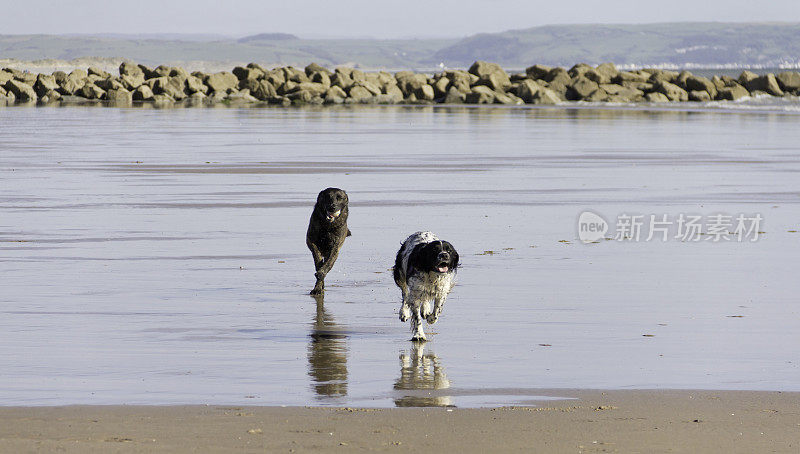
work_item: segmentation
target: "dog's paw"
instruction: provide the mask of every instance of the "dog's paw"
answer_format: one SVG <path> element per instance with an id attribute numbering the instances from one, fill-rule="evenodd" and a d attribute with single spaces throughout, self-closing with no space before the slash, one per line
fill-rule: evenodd
<path id="1" fill-rule="evenodd" d="M 315 286 L 310 292 L 309 294 L 313 296 L 323 295 L 324 293 L 324 285 L 323 285 L 318 282 Z"/>
<path id="2" fill-rule="evenodd" d="M 409 319 L 411 314 L 410 307 L 404 305 L 401 309 L 399 314 L 399 318 L 401 322 L 405 322 Z"/>
<path id="3" fill-rule="evenodd" d="M 428 324 L 434 324 L 436 323 L 438 319 L 438 315 L 436 314 L 430 314 L 426 316 L 426 320 Z"/>
<path id="4" fill-rule="evenodd" d="M 411 339 L 412 342 L 426 342 L 427 340 L 427 338 L 423 335 L 414 335 Z"/>

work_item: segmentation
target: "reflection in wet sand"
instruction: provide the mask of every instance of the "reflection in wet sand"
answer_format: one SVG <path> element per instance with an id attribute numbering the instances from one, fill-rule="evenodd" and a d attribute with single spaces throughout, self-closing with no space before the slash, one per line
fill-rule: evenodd
<path id="1" fill-rule="evenodd" d="M 395 405 L 399 407 L 420 407 L 449 406 L 453 405 L 451 396 L 437 395 L 429 391 L 448 389 L 450 384 L 440 360 L 434 352 L 430 351 L 426 354 L 424 351 L 426 343 L 422 342 L 412 342 L 410 351 L 401 350 L 400 355 L 401 373 L 394 386 L 395 391 L 408 391 L 403 396 L 395 399 Z"/>
<path id="2" fill-rule="evenodd" d="M 333 397 L 343 397 L 347 395 L 348 378 L 347 361 L 348 346 L 345 341 L 346 335 L 338 328 L 332 316 L 325 311 L 324 304 L 324 296 L 315 296 L 316 304 L 316 312 L 309 337 L 310 341 L 308 349 L 309 375 L 313 382 L 312 386 L 318 398 Z"/>

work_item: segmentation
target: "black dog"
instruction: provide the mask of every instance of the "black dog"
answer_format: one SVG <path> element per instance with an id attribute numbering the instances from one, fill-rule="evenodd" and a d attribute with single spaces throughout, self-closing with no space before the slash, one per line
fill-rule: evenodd
<path id="1" fill-rule="evenodd" d="M 402 292 L 402 303 L 400 311 L 400 320 L 404 322 L 411 318 L 412 341 L 425 341 L 426 337 L 422 327 L 423 318 L 431 325 L 436 322 L 448 295 L 455 283 L 455 277 L 459 262 L 459 254 L 449 242 L 440 240 L 431 232 L 416 232 L 406 239 L 397 254 L 394 269 L 394 280 Z"/>
<path id="2" fill-rule="evenodd" d="M 336 188 L 327 188 L 319 193 L 310 221 L 306 238 L 306 243 L 313 256 L 316 272 L 316 283 L 314 288 L 310 293 L 315 296 L 324 293 L 324 278 L 331 269 L 335 262 L 346 237 L 352 235 L 347 226 L 348 210 L 348 196 L 344 190 Z"/>

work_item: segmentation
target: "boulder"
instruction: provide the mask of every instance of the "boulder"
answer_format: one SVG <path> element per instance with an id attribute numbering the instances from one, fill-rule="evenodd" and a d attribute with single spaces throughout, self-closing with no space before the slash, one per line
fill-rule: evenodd
<path id="1" fill-rule="evenodd" d="M 750 71 L 746 70 L 744 70 L 736 80 L 740 85 L 746 87 L 749 82 L 758 77 L 758 75 Z"/>
<path id="2" fill-rule="evenodd" d="M 328 72 L 315 72 L 310 75 L 310 80 L 315 83 L 319 83 L 327 87 L 331 87 L 331 81 L 330 76 Z"/>
<path id="3" fill-rule="evenodd" d="M 277 69 L 269 71 L 265 74 L 264 78 L 269 82 L 275 87 L 280 86 L 286 82 L 286 79 L 282 70 Z M 283 103 L 283 100 L 278 103 Z"/>
<path id="4" fill-rule="evenodd" d="M 331 73 L 328 69 L 316 63 L 312 62 L 304 68 L 306 75 L 310 77 L 314 73 L 324 73 L 330 75 Z"/>
<path id="5" fill-rule="evenodd" d="M 245 89 L 236 92 L 232 92 L 227 95 L 225 99 L 230 102 L 247 103 L 257 102 L 258 101 L 255 97 L 251 95 L 249 89 Z"/>
<path id="6" fill-rule="evenodd" d="M 693 75 L 689 75 L 684 81 L 685 88 L 689 91 L 706 91 L 709 95 L 711 99 L 715 99 L 717 92 L 717 87 L 714 82 L 704 77 Z"/>
<path id="7" fill-rule="evenodd" d="M 437 79 L 432 86 L 434 90 L 436 98 L 441 98 L 445 96 L 447 92 L 450 85 L 450 81 L 447 77 L 443 75 Z"/>
<path id="8" fill-rule="evenodd" d="M 367 89 L 360 85 L 353 85 L 348 91 L 349 98 L 354 100 L 352 102 L 364 103 L 370 100 L 374 95 Z"/>
<path id="9" fill-rule="evenodd" d="M 583 63 L 579 63 L 571 67 L 568 71 L 569 76 L 573 79 L 584 75 L 587 71 L 595 69 L 593 67 L 587 64 Z"/>
<path id="10" fill-rule="evenodd" d="M 533 80 L 527 79 L 520 83 L 517 87 L 515 91 L 516 95 L 526 103 L 532 103 L 535 95 L 538 91 L 542 89 L 543 87 Z"/>
<path id="11" fill-rule="evenodd" d="M 212 92 L 227 93 L 229 89 L 235 89 L 238 85 L 238 79 L 234 74 L 226 72 L 220 72 L 206 76 L 204 82 Z"/>
<path id="12" fill-rule="evenodd" d="M 476 76 L 481 80 L 489 81 L 492 78 L 492 83 L 499 87 L 505 87 L 511 84 L 508 74 L 498 65 L 494 63 L 489 63 L 482 61 L 477 61 L 470 67 L 468 72 Z"/>
<path id="13" fill-rule="evenodd" d="M 595 72 L 602 75 L 606 77 L 609 81 L 615 77 L 619 72 L 615 65 L 612 63 L 604 63 L 599 65 L 595 68 Z"/>
<path id="14" fill-rule="evenodd" d="M 158 94 L 153 96 L 153 98 L 154 104 L 163 106 L 172 104 L 176 101 L 168 95 L 166 94 Z"/>
<path id="15" fill-rule="evenodd" d="M 209 88 L 203 83 L 201 79 L 193 75 L 189 75 L 186 79 L 184 83 L 184 91 L 191 95 L 198 93 L 206 94 Z"/>
<path id="16" fill-rule="evenodd" d="M 543 105 L 553 105 L 558 104 L 561 100 L 557 93 L 547 88 L 542 88 L 535 93 L 532 99 L 532 104 Z"/>
<path id="17" fill-rule="evenodd" d="M 239 81 L 250 79 L 256 80 L 265 76 L 264 72 L 258 68 L 244 67 L 237 66 L 233 69 L 232 73 L 237 77 Z"/>
<path id="18" fill-rule="evenodd" d="M 753 78 L 744 84 L 745 88 L 749 91 L 762 91 L 774 96 L 783 96 L 784 92 L 780 87 L 774 74 L 771 73 Z"/>
<path id="19" fill-rule="evenodd" d="M 443 102 L 447 104 L 463 104 L 466 98 L 466 95 L 457 88 L 455 86 L 451 86 L 445 95 Z"/>
<path id="20" fill-rule="evenodd" d="M 59 101 L 62 97 L 62 96 L 58 91 L 54 90 L 49 90 L 41 96 L 39 97 L 39 101 L 45 103 L 54 102 Z"/>
<path id="21" fill-rule="evenodd" d="M 512 105 L 518 105 L 525 104 L 523 100 L 510 93 L 495 92 L 495 104 Z"/>
<path id="22" fill-rule="evenodd" d="M 722 100 L 731 100 L 735 101 L 741 98 L 749 96 L 750 94 L 747 89 L 737 84 L 736 85 L 725 87 L 718 90 L 717 98 L 715 99 Z"/>
<path id="23" fill-rule="evenodd" d="M 707 90 L 693 90 L 689 92 L 689 100 L 691 101 L 700 102 L 709 101 L 713 99 L 710 95 Z"/>
<path id="24" fill-rule="evenodd" d="M 454 70 L 444 72 L 445 77 L 449 80 L 452 87 L 454 87 L 463 94 L 471 92 L 470 88 L 478 79 L 477 77 L 463 70 Z M 475 82 L 472 81 L 474 77 Z"/>
<path id="25" fill-rule="evenodd" d="M 395 76 L 399 87 L 406 97 L 411 95 L 428 82 L 427 77 L 423 74 L 419 74 L 408 71 L 397 72 Z"/>
<path id="26" fill-rule="evenodd" d="M 800 73 L 796 72 L 782 72 L 777 75 L 776 79 L 781 89 L 788 92 L 797 92 L 800 88 Z"/>
<path id="27" fill-rule="evenodd" d="M 397 85 L 388 85 L 385 87 L 385 91 L 384 95 L 393 103 L 397 103 L 401 102 L 404 98 L 403 92 L 399 88 Z"/>
<path id="28" fill-rule="evenodd" d="M 94 84 L 106 91 L 110 90 L 115 89 L 125 88 L 123 84 L 120 81 L 113 77 L 107 77 L 109 78 L 99 80 Z"/>
<path id="29" fill-rule="evenodd" d="M 153 71 L 153 70 L 146 66 L 141 64 L 137 64 L 137 67 L 141 70 L 144 75 L 145 80 L 155 77 L 156 77 L 160 76 Z"/>
<path id="30" fill-rule="evenodd" d="M 563 68 L 555 68 L 548 77 L 552 76 L 548 83 L 547 87 L 561 94 L 565 94 L 568 86 L 572 84 L 572 80 Z"/>
<path id="31" fill-rule="evenodd" d="M 38 97 L 33 87 L 25 83 L 15 79 L 10 79 L 3 85 L 6 91 L 13 94 L 18 102 L 27 102 L 36 101 Z"/>
<path id="32" fill-rule="evenodd" d="M 604 73 L 598 72 L 596 69 L 592 68 L 583 73 L 583 77 L 584 77 L 599 84 L 607 84 L 611 82 L 611 77 Z"/>
<path id="33" fill-rule="evenodd" d="M 134 90 L 132 94 L 133 100 L 140 101 L 149 101 L 154 99 L 154 94 L 151 88 L 147 85 L 141 85 Z"/>
<path id="34" fill-rule="evenodd" d="M 595 82 L 583 76 L 580 75 L 573 79 L 571 84 L 567 88 L 566 97 L 570 100 L 581 100 L 587 97 L 592 93 L 599 88 L 599 85 Z"/>
<path id="35" fill-rule="evenodd" d="M 414 95 L 415 94 L 418 100 L 431 101 L 433 100 L 435 95 L 434 90 L 432 86 L 427 84 L 424 84 L 414 91 Z"/>
<path id="36" fill-rule="evenodd" d="M 662 70 L 651 70 L 652 72 L 650 77 L 648 80 L 649 82 L 654 84 L 654 85 L 658 82 L 667 82 L 671 83 L 676 80 L 680 73 L 674 71 Z"/>
<path id="37" fill-rule="evenodd" d="M 131 92 L 123 88 L 118 88 L 114 89 L 111 89 L 106 92 L 106 98 L 109 102 L 111 104 L 118 106 L 126 106 L 131 104 L 133 99 Z"/>
<path id="38" fill-rule="evenodd" d="M 614 84 L 601 84 L 600 88 L 604 90 L 616 102 L 634 102 L 643 99 L 644 93 L 642 90 L 637 89 Z"/>
<path id="39" fill-rule="evenodd" d="M 321 96 L 327 91 L 328 87 L 324 86 L 323 84 L 311 82 L 302 82 L 304 83 L 299 83 L 292 88 L 288 93 L 293 93 L 299 91 L 306 91 L 310 93 L 314 97 Z M 380 90 L 377 91 L 380 93 Z"/>
<path id="40" fill-rule="evenodd" d="M 341 87 L 334 85 L 327 89 L 327 90 L 324 95 L 325 98 L 336 97 L 341 98 L 343 99 L 347 97 L 347 94 Z"/>
<path id="41" fill-rule="evenodd" d="M 79 89 L 85 85 L 85 76 L 80 73 L 76 73 L 77 70 L 66 76 L 63 83 L 58 84 L 60 85 L 59 91 L 63 94 L 66 95 L 72 95 L 76 93 Z"/>
<path id="42" fill-rule="evenodd" d="M 688 93 L 683 89 L 677 85 L 660 79 L 656 79 L 653 85 L 653 89 L 657 92 L 663 94 L 671 101 L 688 101 Z"/>
<path id="43" fill-rule="evenodd" d="M 140 77 L 145 81 L 145 75 L 141 68 L 135 64 L 130 62 L 122 62 L 119 67 L 119 73 L 121 77 L 127 75 L 135 77 Z"/>
<path id="44" fill-rule="evenodd" d="M 164 65 L 160 65 L 154 69 L 153 72 L 153 77 L 167 77 L 169 76 L 171 71 L 172 71 L 172 67 L 171 67 Z M 147 79 L 152 78 L 151 76 Z"/>
<path id="45" fill-rule="evenodd" d="M 353 80 L 355 82 L 366 82 L 367 80 L 366 74 L 362 71 L 356 69 L 352 69 L 350 76 Z"/>
<path id="46" fill-rule="evenodd" d="M 646 102 L 657 103 L 661 103 L 668 102 L 671 100 L 667 96 L 662 93 L 658 92 L 652 92 L 646 94 L 644 98 Z"/>
<path id="47" fill-rule="evenodd" d="M 35 83 L 33 86 L 33 88 L 39 97 L 43 96 L 47 93 L 52 90 L 57 90 L 59 86 L 55 79 L 55 77 L 51 75 L 39 74 Z"/>
<path id="48" fill-rule="evenodd" d="M 14 78 L 13 74 L 5 70 L 0 70 L 0 86 L 4 86 L 3 85 L 10 80 L 14 79 Z"/>
<path id="49" fill-rule="evenodd" d="M 715 85 L 716 90 L 721 90 L 719 89 L 726 87 L 725 83 L 719 76 L 715 75 L 711 78 L 711 82 Z"/>
<path id="50" fill-rule="evenodd" d="M 292 81 L 298 83 L 307 82 L 311 82 L 305 72 L 291 66 L 281 68 L 287 81 Z"/>
<path id="51" fill-rule="evenodd" d="M 598 87 L 598 88 L 581 100 L 587 102 L 603 102 L 609 100 L 609 95 L 602 89 Z"/>
<path id="52" fill-rule="evenodd" d="M 87 83 L 78 90 L 77 95 L 91 100 L 99 100 L 104 99 L 106 92 L 99 87 L 91 83 Z"/>
<path id="53" fill-rule="evenodd" d="M 37 78 L 37 74 L 29 72 L 24 72 L 18 76 L 16 76 L 13 78 L 28 85 L 33 86 L 36 82 Z"/>
<path id="54" fill-rule="evenodd" d="M 545 65 L 536 64 L 525 69 L 525 71 L 527 76 L 536 79 L 542 80 L 546 80 L 547 75 L 551 72 L 553 68 Z"/>
<path id="55" fill-rule="evenodd" d="M 465 103 L 476 104 L 490 104 L 494 103 L 495 99 L 495 92 L 488 87 L 484 85 L 477 85 L 471 88 L 470 93 L 466 94 L 465 99 Z"/>
<path id="56" fill-rule="evenodd" d="M 250 90 L 251 95 L 257 99 L 263 101 L 267 101 L 271 98 L 278 96 L 276 90 L 273 85 L 266 80 L 262 79 L 257 81 L 257 86 L 251 89 Z"/>
<path id="57" fill-rule="evenodd" d="M 621 85 L 625 82 L 647 82 L 652 74 L 640 71 L 632 72 L 621 71 L 616 74 L 611 80 L 615 84 Z"/>
<path id="58" fill-rule="evenodd" d="M 106 79 L 111 77 L 111 74 L 99 68 L 95 67 L 89 67 L 87 71 L 89 76 L 90 75 L 94 75 L 98 76 L 102 79 Z"/>

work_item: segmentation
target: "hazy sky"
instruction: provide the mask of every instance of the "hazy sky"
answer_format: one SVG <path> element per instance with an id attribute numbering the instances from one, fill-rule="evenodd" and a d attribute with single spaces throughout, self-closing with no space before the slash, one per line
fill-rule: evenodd
<path id="1" fill-rule="evenodd" d="M 283 32 L 296 34 L 302 37 L 328 37 L 369 36 L 381 38 L 398 37 L 463 36 L 481 32 L 493 32 L 551 24 L 576 23 L 637 23 L 687 21 L 779 21 L 800 22 L 800 0 L 672 0 L 660 2 L 629 0 L 572 0 L 566 1 L 542 0 L 395 0 L 391 1 L 367 0 L 338 1 L 322 0 L 231 0 L 227 1 L 211 0 L 44 0 L 34 1 L 0 0 L 0 34 L 59 33 L 207 33 L 237 36 L 266 32 Z"/>

